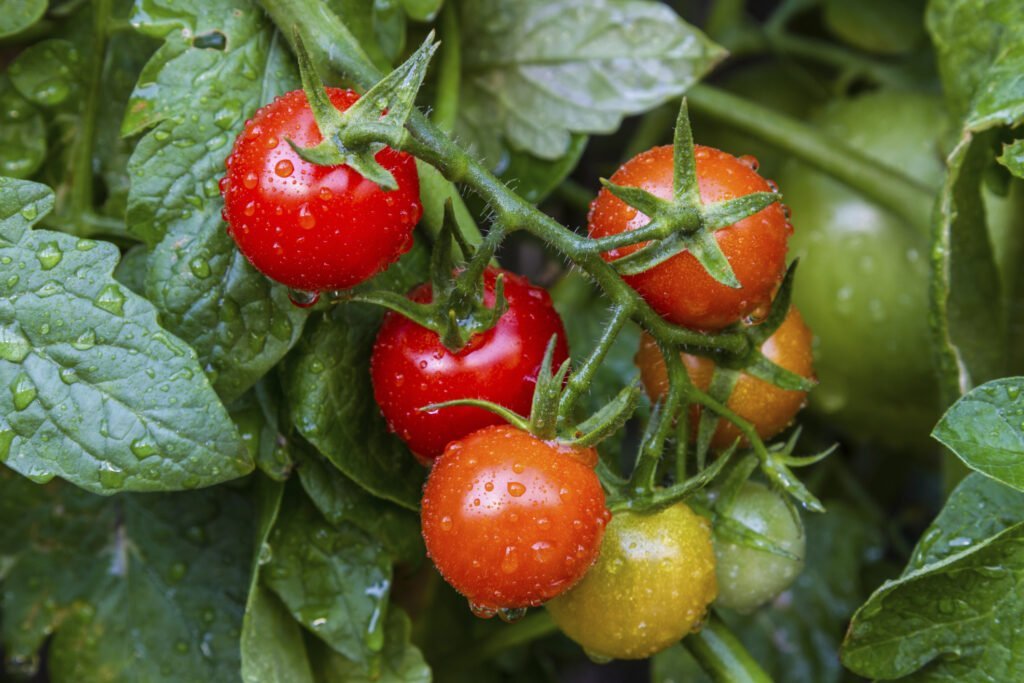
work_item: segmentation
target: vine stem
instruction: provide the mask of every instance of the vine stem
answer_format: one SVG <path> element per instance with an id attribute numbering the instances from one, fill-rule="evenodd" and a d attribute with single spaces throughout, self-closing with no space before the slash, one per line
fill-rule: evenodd
<path id="1" fill-rule="evenodd" d="M 686 637 L 682 642 L 709 676 L 717 683 L 772 683 L 771 677 L 765 672 L 723 622 L 712 613 L 700 631 Z"/>
<path id="2" fill-rule="evenodd" d="M 581 366 L 572 372 L 559 401 L 559 415 L 563 416 L 568 412 L 585 389 L 589 388 L 594 376 L 620 332 L 632 314 L 632 306 L 628 304 L 614 307 L 611 318 L 606 325 L 597 344 L 591 353 Z"/>
<path id="3" fill-rule="evenodd" d="M 837 138 L 811 128 L 792 118 L 714 87 L 699 83 L 688 91 L 688 103 L 693 110 L 702 112 L 770 144 L 848 185 L 923 231 L 928 231 L 934 200 L 933 192 L 924 185 L 894 169 L 879 163 Z"/>
<path id="4" fill-rule="evenodd" d="M 461 70 L 461 40 L 455 4 L 448 2 L 442 7 L 440 19 L 441 24 L 440 29 L 441 46 L 438 57 L 437 95 L 434 102 L 433 121 L 442 131 L 449 133 L 454 129 L 457 117 Z"/>

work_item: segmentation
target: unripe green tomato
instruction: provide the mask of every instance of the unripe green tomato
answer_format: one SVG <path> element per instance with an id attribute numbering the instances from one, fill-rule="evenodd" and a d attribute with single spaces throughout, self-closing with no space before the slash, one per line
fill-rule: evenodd
<path id="1" fill-rule="evenodd" d="M 793 299 L 816 336 L 815 363 L 819 384 L 811 394 L 810 409 L 858 438 L 876 440 L 893 447 L 927 447 L 929 433 L 938 416 L 936 382 L 929 350 L 928 296 L 929 236 L 838 181 L 792 160 L 777 178 L 786 204 L 790 207 L 795 231 L 791 241 L 791 256 L 801 259 Z M 900 170 L 925 186 L 938 188 L 943 172 L 942 135 L 947 123 L 942 102 L 934 97 L 916 93 L 881 91 L 832 104 L 816 119 L 819 127 L 867 155 Z"/>
<path id="2" fill-rule="evenodd" d="M 786 504 L 780 495 L 760 483 L 746 482 L 739 493 L 727 515 L 735 521 L 771 540 L 782 549 L 799 559 L 792 559 L 764 550 L 715 539 L 715 550 L 719 591 L 717 604 L 743 613 L 752 611 L 777 596 L 789 586 L 801 572 L 804 566 L 806 540 L 802 523 L 799 518 Z"/>
<path id="3" fill-rule="evenodd" d="M 614 515 L 606 530 L 598 561 L 575 587 L 545 604 L 557 625 L 594 659 L 643 659 L 675 643 L 699 626 L 716 594 L 715 562 L 709 522 L 681 502 L 651 514 L 620 512 Z"/>

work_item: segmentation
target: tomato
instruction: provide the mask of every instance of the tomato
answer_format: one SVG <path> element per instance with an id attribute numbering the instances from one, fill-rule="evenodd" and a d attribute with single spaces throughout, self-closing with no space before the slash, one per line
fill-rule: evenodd
<path id="1" fill-rule="evenodd" d="M 651 514 L 639 514 L 626 511 L 615 514 L 606 531 L 599 560 L 576 587 L 545 605 L 556 624 L 594 658 L 638 659 L 647 657 L 675 643 L 698 627 L 717 592 L 714 555 L 709 522 L 681 502 Z"/>
<path id="2" fill-rule="evenodd" d="M 820 383 L 810 397 L 810 409 L 862 439 L 874 439 L 894 447 L 929 446 L 927 437 L 938 416 L 936 383 L 929 353 L 928 292 L 928 236 L 841 183 L 793 161 L 779 175 L 796 228 L 792 253 L 801 259 L 793 297 L 816 336 L 815 363 Z M 880 161 L 901 169 L 920 182 L 937 187 L 943 172 L 943 155 L 938 142 L 946 125 L 943 103 L 938 97 L 902 92 L 876 92 L 834 104 L 823 111 L 818 123 L 822 129 Z"/>
<path id="3" fill-rule="evenodd" d="M 749 217 L 716 232 L 716 238 L 742 287 L 734 288 L 716 282 L 690 252 L 683 252 L 644 272 L 624 278 L 658 313 L 673 323 L 703 330 L 719 330 L 768 305 L 785 271 L 787 240 L 792 230 L 780 204 L 776 203 Z M 695 156 L 701 199 L 705 203 L 722 201 L 761 191 L 770 191 L 771 187 L 749 164 L 717 149 L 696 145 Z M 673 178 L 672 146 L 662 146 L 643 152 L 624 164 L 610 179 L 616 185 L 640 187 L 660 198 L 671 199 Z M 603 188 L 591 205 L 588 220 L 589 236 L 599 238 L 638 228 L 649 222 L 647 217 Z M 634 252 L 644 245 L 640 244 L 612 250 L 602 256 L 611 261 Z"/>
<path id="4" fill-rule="evenodd" d="M 392 173 L 399 187 L 388 193 L 347 166 L 319 166 L 303 160 L 288 143 L 289 138 L 301 147 L 316 145 L 322 139 L 304 92 L 296 89 L 258 110 L 245 126 L 226 162 L 227 174 L 220 187 L 225 200 L 224 215 L 230 233 L 247 259 L 265 275 L 294 289 L 314 292 L 349 288 L 381 272 L 412 246 L 412 230 L 422 214 L 417 173 L 413 157 L 386 147 L 376 155 L 377 162 Z M 332 103 L 342 111 L 359 99 L 354 91 L 327 88 Z"/>
<path id="5" fill-rule="evenodd" d="M 742 372 L 726 405 L 740 416 L 751 422 L 762 439 L 767 439 L 779 433 L 788 426 L 805 403 L 806 392 L 785 390 Z M 795 307 L 791 307 L 782 324 L 761 346 L 762 353 L 777 365 L 809 379 L 813 378 L 812 353 L 812 333 Z M 664 360 L 655 341 L 645 333 L 642 337 L 636 361 L 641 373 L 641 379 L 652 401 L 660 400 L 668 392 L 668 375 Z M 704 357 L 682 353 L 681 357 L 691 380 L 698 389 L 708 391 L 715 365 L 712 360 Z M 720 449 L 728 447 L 741 435 L 734 423 L 720 420 L 711 442 L 712 447 Z M 691 411 L 694 437 L 701 408 L 694 407 Z"/>
<path id="6" fill-rule="evenodd" d="M 478 616 L 492 616 L 496 610 L 537 606 L 573 586 L 595 561 L 609 516 L 603 491 L 593 468 L 598 459 L 594 449 L 574 449 L 541 440 L 528 433 L 507 425 L 489 426 L 451 443 L 434 465 L 427 480 L 421 507 L 422 530 L 428 554 L 444 578 L 469 601 Z"/>
<path id="7" fill-rule="evenodd" d="M 769 539 L 782 549 L 799 558 L 792 559 L 767 551 L 715 539 L 715 552 L 717 564 L 718 595 L 717 604 L 741 612 L 749 612 L 775 598 L 793 582 L 802 570 L 804 565 L 806 539 L 799 515 L 786 504 L 781 495 L 756 482 L 746 482 L 739 492 L 728 514 L 730 518 Z"/>
<path id="8" fill-rule="evenodd" d="M 399 435 L 424 465 L 432 462 L 450 442 L 486 426 L 504 423 L 501 418 L 483 409 L 461 406 L 426 412 L 419 411 L 422 406 L 462 398 L 486 399 L 524 415 L 529 415 L 536 382 L 547 346 L 553 335 L 558 335 L 552 365 L 556 369 L 569 357 L 565 329 L 547 291 L 510 272 L 489 268 L 484 275 L 486 305 L 493 306 L 496 277 L 502 272 L 508 309 L 491 330 L 474 336 L 462 350 L 453 353 L 445 347 L 436 333 L 394 312 L 387 315 L 378 334 L 371 359 L 371 369 L 375 398 L 391 430 Z M 410 295 L 415 302 L 429 302 L 432 297 L 431 285 L 423 284 Z"/>

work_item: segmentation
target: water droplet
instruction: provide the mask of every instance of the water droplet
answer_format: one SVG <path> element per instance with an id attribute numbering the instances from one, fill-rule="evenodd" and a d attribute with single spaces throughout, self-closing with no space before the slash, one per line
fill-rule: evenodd
<path id="1" fill-rule="evenodd" d="M 123 316 L 124 310 L 125 296 L 117 284 L 109 284 L 103 288 L 98 296 L 94 301 L 95 306 L 115 315 Z"/>
<path id="2" fill-rule="evenodd" d="M 24 411 L 37 398 L 37 387 L 31 379 L 25 372 L 21 372 L 14 378 L 9 386 L 12 395 L 14 408 L 18 411 Z"/>
<path id="3" fill-rule="evenodd" d="M 16 322 L 9 325 L 0 325 L 0 359 L 11 362 L 20 363 L 30 354 L 31 347 L 27 339 L 20 330 Z"/>
<path id="4" fill-rule="evenodd" d="M 257 186 L 258 182 L 258 175 L 254 172 L 251 171 L 245 175 L 243 179 L 243 184 L 245 188 L 249 189 L 253 189 Z"/>
<path id="5" fill-rule="evenodd" d="M 82 333 L 75 341 L 71 343 L 72 347 L 81 351 L 85 351 L 93 348 L 96 343 L 96 339 L 94 331 L 90 329 Z"/>
<path id="6" fill-rule="evenodd" d="M 469 603 L 469 607 L 474 616 L 483 619 L 488 619 L 493 618 L 498 611 L 494 608 L 477 604 L 470 601 Z"/>
<path id="7" fill-rule="evenodd" d="M 59 264 L 63 257 L 63 253 L 56 241 L 52 241 L 44 244 L 36 255 L 43 270 L 51 270 Z"/>
<path id="8" fill-rule="evenodd" d="M 97 246 L 98 243 L 96 241 L 88 239 L 82 239 L 77 241 L 76 246 L 76 250 L 85 252 L 90 251 Z"/>
<path id="9" fill-rule="evenodd" d="M 299 208 L 298 217 L 298 223 L 301 228 L 309 230 L 316 226 L 316 219 L 309 208 L 308 204 L 304 204 Z"/>
<path id="10" fill-rule="evenodd" d="M 502 608 L 497 611 L 499 618 L 506 623 L 513 623 L 522 619 L 526 614 L 529 608 L 523 607 L 517 608 Z"/>
<path id="11" fill-rule="evenodd" d="M 505 549 L 505 553 L 500 565 L 502 572 L 506 574 L 513 574 L 519 567 L 519 560 L 517 551 L 515 546 L 507 546 Z"/>
<path id="12" fill-rule="evenodd" d="M 289 159 L 283 159 L 278 161 L 274 168 L 275 173 L 280 177 L 286 178 L 291 176 L 294 171 L 294 165 Z"/>
<path id="13" fill-rule="evenodd" d="M 135 456 L 140 459 L 156 454 L 158 449 L 148 440 L 144 438 L 131 441 L 130 449 Z"/>
<path id="14" fill-rule="evenodd" d="M 252 217 L 255 213 L 256 209 L 255 202 L 250 200 L 245 206 L 243 210 L 244 215 L 248 217 Z"/>
<path id="15" fill-rule="evenodd" d="M 224 130 L 230 129 L 239 117 L 241 112 L 241 104 L 235 100 L 227 100 L 224 104 L 214 115 L 214 123 L 220 128 Z"/>
<path id="16" fill-rule="evenodd" d="M 612 661 L 612 657 L 610 657 L 603 655 L 584 649 L 584 653 L 590 660 L 596 664 L 606 664 Z"/>
<path id="17" fill-rule="evenodd" d="M 76 370 L 73 368 L 61 368 L 59 372 L 59 376 L 63 383 L 69 385 L 73 384 L 79 380 Z"/>
<path id="18" fill-rule="evenodd" d="M 121 469 L 110 463 L 103 462 L 101 465 L 98 476 L 101 486 L 108 489 L 121 489 L 126 478 L 125 472 Z"/>
<path id="19" fill-rule="evenodd" d="M 526 491 L 526 486 L 519 482 L 509 482 L 507 485 L 507 489 L 509 494 L 514 497 L 519 497 L 523 495 Z"/>
<path id="20" fill-rule="evenodd" d="M 34 220 L 37 216 L 38 212 L 34 204 L 30 204 L 22 209 L 20 213 L 23 218 L 28 221 Z"/>
<path id="21" fill-rule="evenodd" d="M 288 294 L 289 298 L 293 305 L 300 308 L 309 308 L 316 304 L 319 300 L 320 296 L 319 292 L 313 292 L 291 289 Z"/>
<path id="22" fill-rule="evenodd" d="M 450 531 L 453 526 L 453 522 L 451 516 L 444 516 L 440 521 L 440 526 L 443 531 Z"/>
<path id="23" fill-rule="evenodd" d="M 189 261 L 189 268 L 194 276 L 200 279 L 205 279 L 211 275 L 211 268 L 209 262 L 204 258 L 198 255 Z"/>

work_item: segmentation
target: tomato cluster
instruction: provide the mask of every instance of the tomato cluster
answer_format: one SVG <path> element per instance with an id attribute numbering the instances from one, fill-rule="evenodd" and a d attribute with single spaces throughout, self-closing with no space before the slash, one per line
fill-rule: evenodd
<path id="1" fill-rule="evenodd" d="M 387 424 L 429 470 L 421 507 L 422 532 L 429 556 L 445 579 L 469 600 L 476 615 L 516 618 L 525 608 L 545 604 L 558 625 L 596 658 L 648 657 L 699 627 L 712 600 L 740 610 L 754 608 L 782 590 L 801 569 L 802 529 L 779 496 L 759 485 L 749 484 L 731 498 L 730 518 L 783 549 L 783 557 L 728 541 L 714 541 L 710 521 L 679 501 L 653 511 L 609 513 L 593 449 L 541 436 L 534 420 L 513 426 L 477 405 L 435 405 L 470 398 L 522 416 L 537 410 L 538 385 L 559 387 L 558 368 L 570 357 L 564 327 L 547 292 L 515 274 L 492 267 L 483 270 L 481 306 L 495 313 L 492 327 L 472 334 L 459 349 L 446 344 L 431 320 L 389 311 L 379 329 L 370 364 L 374 395 Z M 292 288 L 312 292 L 352 287 L 384 269 L 409 247 L 421 210 L 415 163 L 407 154 L 384 148 L 375 159 L 396 178 L 398 188 L 388 193 L 349 167 L 319 165 L 306 161 L 296 149 L 320 143 L 320 132 L 304 94 L 296 90 L 259 110 L 236 141 L 222 186 L 230 234 L 255 268 Z M 625 280 L 666 320 L 701 332 L 754 324 L 768 311 L 784 273 L 787 242 L 792 229 L 781 204 L 775 203 L 713 233 L 740 286 L 733 288 L 714 279 L 693 254 L 685 250 Z M 786 428 L 805 401 L 803 392 L 787 391 L 745 374 L 738 379 L 726 406 L 766 438 Z M 697 145 L 694 156 L 701 203 L 721 202 L 773 189 L 756 171 L 756 161 Z M 760 348 L 765 358 L 798 375 L 811 378 L 810 333 L 795 308 Z M 616 185 L 639 187 L 663 199 L 673 198 L 673 148 L 659 146 L 628 161 L 611 179 Z M 589 235 L 599 238 L 637 229 L 649 219 L 605 189 L 594 200 L 589 216 Z M 636 359 L 650 397 L 658 401 L 669 389 L 662 349 L 645 335 Z M 715 366 L 707 357 L 681 355 L 694 387 L 707 392 Z M 408 294 L 410 304 L 449 306 L 428 282 Z M 712 439 L 713 448 L 726 448 L 742 436 L 733 423 L 722 420 Z M 342 111 L 358 99 L 350 90 L 327 89 L 331 102 Z M 611 262 L 644 247 L 636 243 L 603 254 Z"/>

